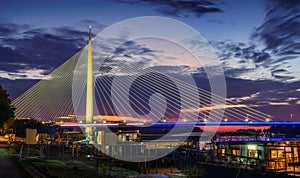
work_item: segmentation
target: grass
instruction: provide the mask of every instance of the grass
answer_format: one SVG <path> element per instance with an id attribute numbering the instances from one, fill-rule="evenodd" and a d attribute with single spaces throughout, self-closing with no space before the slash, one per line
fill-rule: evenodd
<path id="1" fill-rule="evenodd" d="M 29 148 L 29 156 L 31 156 L 31 159 L 25 159 L 19 160 L 19 155 L 14 155 L 14 153 L 20 151 L 21 146 L 15 145 L 13 149 L 8 149 L 8 153 L 12 156 L 17 166 L 18 164 L 22 172 L 27 172 L 29 176 L 23 176 L 26 177 L 61 177 L 82 178 L 87 177 L 91 178 L 95 177 L 112 178 L 124 178 L 130 175 L 137 175 L 137 171 L 132 171 L 118 167 L 114 166 L 108 162 L 101 162 L 99 165 L 97 174 L 95 166 L 97 164 L 93 161 L 76 159 L 66 157 L 62 158 L 54 158 L 48 159 L 44 157 L 39 157 L 39 152 L 33 148 Z M 26 155 L 28 147 L 23 147 L 23 155 Z M 37 155 L 36 158 L 32 156 Z"/>
<path id="2" fill-rule="evenodd" d="M 99 176 L 96 172 L 89 169 L 85 167 L 81 167 L 77 169 L 77 168 L 72 165 L 67 165 L 63 162 L 59 160 L 39 160 L 37 161 L 32 161 L 31 164 L 37 169 L 45 175 L 51 177 L 74 177 L 72 178 L 79 177 L 99 177 Z"/>
<path id="3" fill-rule="evenodd" d="M 109 165 L 104 163 L 104 164 L 99 165 L 99 175 L 91 166 L 83 165 L 84 161 L 79 164 L 72 163 L 72 162 L 67 164 L 64 162 L 60 160 L 51 159 L 49 160 L 38 160 L 34 159 L 36 160 L 20 160 L 20 161 L 25 168 L 34 173 L 33 176 L 37 176 L 36 171 L 38 171 L 38 172 L 46 177 L 65 177 L 80 178 L 87 177 L 91 178 L 95 177 L 112 178 L 124 178 L 129 176 L 130 175 L 137 175 L 137 172 L 128 170 L 118 167 L 109 167 Z"/>

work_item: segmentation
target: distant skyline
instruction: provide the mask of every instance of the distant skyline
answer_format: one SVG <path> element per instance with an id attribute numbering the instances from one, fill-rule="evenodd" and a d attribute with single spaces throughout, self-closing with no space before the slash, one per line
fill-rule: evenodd
<path id="1" fill-rule="evenodd" d="M 204 0 L 187 1 L 181 0 L 121 0 L 109 1 L 99 0 L 84 1 L 76 0 L 54 1 L 11 1 L 5 0 L 1 2 L 0 11 L 0 83 L 10 94 L 11 99 L 14 99 L 52 71 L 81 49 L 87 44 L 88 30 L 89 25 L 93 25 L 93 33 L 96 34 L 108 26 L 128 18 L 143 16 L 160 16 L 174 18 L 187 24 L 199 31 L 212 46 L 220 59 L 226 76 L 228 96 L 229 100 L 252 106 L 253 108 L 274 116 L 274 120 L 291 120 L 291 113 L 293 120 L 300 121 L 300 45 L 300 18 L 300 1 L 268 0 L 255 0 L 251 1 L 229 0 L 220 1 Z"/>

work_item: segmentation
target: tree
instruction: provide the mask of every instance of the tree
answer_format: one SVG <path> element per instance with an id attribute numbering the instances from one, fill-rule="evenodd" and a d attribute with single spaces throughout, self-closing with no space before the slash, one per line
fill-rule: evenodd
<path id="1" fill-rule="evenodd" d="M 14 112 L 15 108 L 11 105 L 11 100 L 9 99 L 9 95 L 6 90 L 3 89 L 1 85 L 0 86 L 0 127 L 3 128 L 4 124 L 10 120 L 10 119 L 14 118 Z"/>
<path id="2" fill-rule="evenodd" d="M 12 130 L 10 129 L 13 127 L 15 120 L 16 119 L 12 118 L 10 119 L 4 123 L 2 128 L 4 129 L 2 130 L 6 133 Z"/>

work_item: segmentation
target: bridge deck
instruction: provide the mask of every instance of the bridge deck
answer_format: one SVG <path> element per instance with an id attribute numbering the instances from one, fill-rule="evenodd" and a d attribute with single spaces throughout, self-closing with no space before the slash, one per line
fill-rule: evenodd
<path id="1" fill-rule="evenodd" d="M 256 122 L 258 121 L 252 122 L 244 122 L 238 121 L 240 122 L 163 122 L 153 123 L 149 125 L 144 125 L 144 123 L 133 123 L 121 124 L 124 126 L 170 126 L 180 125 L 183 126 L 197 125 L 200 126 L 242 126 L 246 125 L 253 126 L 263 126 L 282 125 L 300 125 L 300 122 L 291 122 L 287 121 L 279 122 L 281 121 L 267 122 Z M 118 126 L 120 125 L 118 124 L 59 124 L 60 126 L 73 127 L 84 127 L 88 126 L 99 127 Z"/>

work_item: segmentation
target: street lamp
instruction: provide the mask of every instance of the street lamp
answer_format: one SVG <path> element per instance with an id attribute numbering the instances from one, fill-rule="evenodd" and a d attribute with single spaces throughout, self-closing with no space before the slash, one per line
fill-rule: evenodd
<path id="1" fill-rule="evenodd" d="M 249 115 L 247 114 L 245 121 L 246 122 L 250 121 L 249 120 L 249 116 L 248 118 Z"/>

